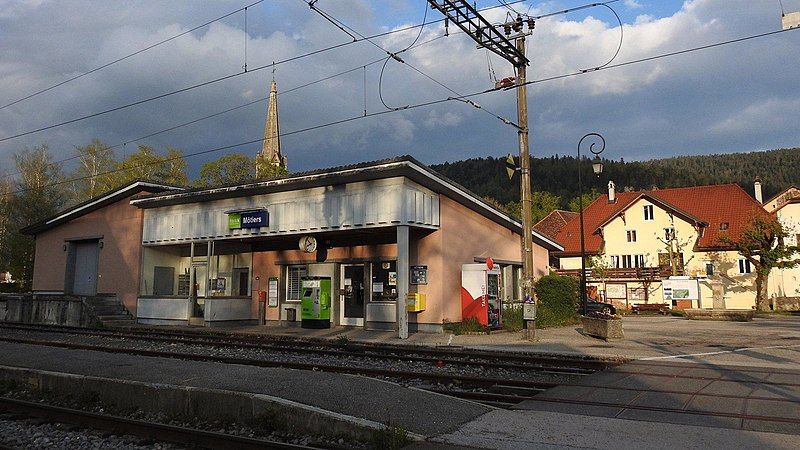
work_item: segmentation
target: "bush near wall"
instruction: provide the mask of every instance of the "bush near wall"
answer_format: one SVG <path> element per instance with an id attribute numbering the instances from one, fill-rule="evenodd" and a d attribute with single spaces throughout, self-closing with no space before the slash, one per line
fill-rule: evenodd
<path id="1" fill-rule="evenodd" d="M 578 309 L 579 301 L 579 284 L 577 278 L 550 274 L 540 278 L 534 283 L 534 288 L 538 301 L 536 324 L 539 328 L 569 325 L 579 321 Z"/>
<path id="2" fill-rule="evenodd" d="M 0 283 L 0 293 L 16 293 L 23 292 L 23 286 L 18 282 L 14 282 L 12 283 Z"/>

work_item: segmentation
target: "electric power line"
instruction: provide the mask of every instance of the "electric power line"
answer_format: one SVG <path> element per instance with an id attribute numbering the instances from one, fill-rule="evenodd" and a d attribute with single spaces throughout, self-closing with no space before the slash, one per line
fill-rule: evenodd
<path id="1" fill-rule="evenodd" d="M 525 85 L 541 83 L 596 72 L 688 53 L 750 40 L 796 30 L 800 28 L 790 28 L 748 36 L 662 54 L 607 66 L 591 71 L 582 71 L 528 81 Z M 0 194 L 0 197 L 59 185 L 107 174 L 130 170 L 157 164 L 163 164 L 177 159 L 191 157 L 262 142 L 271 136 L 226 146 L 200 151 L 137 166 L 121 168 L 97 174 L 65 180 L 34 188 L 28 188 Z M 282 137 L 297 134 L 346 123 L 361 119 L 398 112 L 398 110 L 385 110 L 363 115 L 355 116 L 285 133 L 278 133 Z M 522 85 L 517 85 L 509 89 L 495 88 L 477 92 L 457 97 L 451 97 L 410 105 L 401 111 L 425 107 L 452 101 L 461 101 L 501 90 L 508 90 L 517 88 Z"/>
<path id="2" fill-rule="evenodd" d="M 190 125 L 237 110 L 268 100 L 268 97 L 264 97 L 236 106 L 179 124 L 107 147 L 113 149 L 120 147 L 180 128 Z M 350 73 L 357 71 L 384 61 L 382 57 L 343 71 L 276 93 L 279 96 L 292 92 Z M 442 35 L 408 47 L 404 51 L 414 49 L 428 44 L 445 37 Z M 49 163 L 48 166 L 59 164 L 80 158 L 80 154 L 70 157 Z M 0 180 L 20 174 L 20 172 L 15 172 L 0 176 Z"/>
<path id="3" fill-rule="evenodd" d="M 154 96 L 72 119 L 31 130 L 0 138 L 0 142 L 4 142 L 10 140 L 63 126 L 146 103 L 223 81 L 258 71 L 312 56 L 366 40 L 373 39 L 417 28 L 422 26 L 422 24 L 418 24 L 373 35 L 364 38 L 334 45 L 284 59 L 279 61 L 275 61 L 270 64 L 262 65 L 245 72 L 238 72 Z M 483 8 L 482 11 L 498 8 L 499 6 Z M 518 3 L 525 0 L 518 0 L 510 3 Z M 441 19 L 431 23 L 445 21 Z"/>
<path id="4" fill-rule="evenodd" d="M 180 33 L 150 45 L 119 58 L 67 79 L 43 89 L 34 92 L 7 104 L 0 106 L 0 110 L 4 109 L 41 94 L 83 77 L 101 70 L 122 61 L 152 49 L 190 33 L 242 11 L 246 11 L 250 7 L 257 5 L 266 0 L 258 0 L 246 6 L 230 12 Z"/>

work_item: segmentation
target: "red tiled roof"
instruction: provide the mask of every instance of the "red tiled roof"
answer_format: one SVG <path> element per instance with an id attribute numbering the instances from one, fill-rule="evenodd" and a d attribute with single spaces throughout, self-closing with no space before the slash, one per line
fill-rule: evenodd
<path id="1" fill-rule="evenodd" d="M 534 225 L 534 229 L 551 238 L 555 239 L 561 229 L 570 221 L 578 216 L 578 213 L 561 210 L 554 210 Z"/>
<path id="2" fill-rule="evenodd" d="M 703 234 L 696 244 L 696 248 L 703 250 L 720 249 L 724 247 L 719 241 L 720 236 L 726 234 L 734 239 L 743 232 L 752 218 L 758 215 L 768 217 L 767 211 L 737 184 L 718 185 L 663 189 L 637 192 L 621 192 L 616 194 L 617 199 L 615 203 L 608 203 L 608 195 L 602 195 L 584 209 L 585 239 L 585 249 L 588 254 L 596 254 L 600 252 L 602 239 L 599 233 L 595 233 L 599 226 L 626 210 L 639 197 L 651 197 L 662 202 L 678 214 L 698 219 L 707 225 Z M 580 254 L 580 244 L 579 219 L 575 218 L 565 225 L 554 238 L 566 248 L 561 254 Z M 720 230 L 720 223 L 728 223 L 728 228 L 725 232 Z"/>

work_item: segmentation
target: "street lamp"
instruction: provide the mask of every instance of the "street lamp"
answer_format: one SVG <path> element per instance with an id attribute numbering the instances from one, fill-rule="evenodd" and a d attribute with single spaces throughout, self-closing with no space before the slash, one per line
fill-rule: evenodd
<path id="1" fill-rule="evenodd" d="M 599 176 L 603 170 L 603 164 L 599 156 L 605 150 L 605 139 L 599 133 L 588 133 L 581 138 L 578 144 L 578 173 L 579 205 L 580 238 L 581 256 L 580 290 L 583 307 L 583 315 L 586 315 L 588 311 L 588 301 L 586 293 L 587 289 L 586 272 L 585 240 L 584 233 L 583 196 L 581 170 L 582 165 L 581 154 L 581 147 L 583 143 L 588 137 L 595 141 L 591 143 L 589 147 L 590 152 L 595 155 L 592 163 L 592 167 L 594 174 Z M 599 151 L 594 147 L 599 143 Z"/>

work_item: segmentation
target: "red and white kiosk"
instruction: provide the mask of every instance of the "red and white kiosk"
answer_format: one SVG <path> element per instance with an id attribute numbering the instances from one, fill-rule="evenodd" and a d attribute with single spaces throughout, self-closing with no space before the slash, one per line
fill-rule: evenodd
<path id="1" fill-rule="evenodd" d="M 462 264 L 461 300 L 462 310 L 462 319 L 475 318 L 479 324 L 493 328 L 502 328 L 501 316 L 502 312 L 502 307 L 499 289 L 501 272 L 499 268 L 495 267 L 492 260 L 488 258 L 486 263 Z"/>

